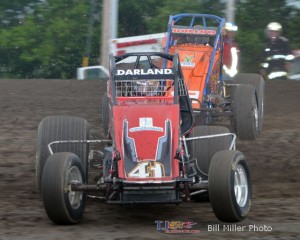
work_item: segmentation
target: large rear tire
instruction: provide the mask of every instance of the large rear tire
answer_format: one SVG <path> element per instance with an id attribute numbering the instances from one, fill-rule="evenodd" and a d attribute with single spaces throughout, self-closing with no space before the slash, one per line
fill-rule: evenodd
<path id="1" fill-rule="evenodd" d="M 241 140 L 252 140 L 256 139 L 258 132 L 258 109 L 255 91 L 254 87 L 251 85 L 238 85 L 235 91 L 234 98 L 235 113 L 234 118 L 234 127 L 236 132 L 238 136 Z"/>
<path id="2" fill-rule="evenodd" d="M 241 152 L 233 150 L 225 150 L 217 153 L 213 157 L 209 171 L 209 195 L 212 208 L 216 216 L 220 221 L 229 222 L 238 222 L 246 218 L 251 207 L 251 200 L 252 190 L 248 165 L 244 156 Z"/>
<path id="3" fill-rule="evenodd" d="M 262 130 L 264 115 L 264 111 L 265 91 L 265 82 L 262 76 L 258 74 L 250 73 L 241 73 L 243 74 L 238 74 L 234 77 L 233 82 L 233 83 L 238 84 L 247 84 L 251 85 L 255 88 L 256 92 L 258 109 L 258 132 L 260 133 Z"/>
<path id="4" fill-rule="evenodd" d="M 41 183 L 41 186 L 45 210 L 48 216 L 54 223 L 63 225 L 64 224 L 71 224 L 78 223 L 81 219 L 85 208 L 86 198 L 86 192 L 72 191 L 71 192 L 70 185 L 73 182 L 85 184 L 86 180 L 81 161 L 75 154 L 66 152 L 60 152 L 52 155 L 48 158 L 45 165 Z"/>
<path id="5" fill-rule="evenodd" d="M 77 117 L 65 116 L 50 116 L 43 119 L 40 123 L 38 129 L 37 143 L 36 154 L 36 191 L 39 192 L 41 191 L 41 180 L 45 163 L 50 154 L 48 147 L 48 144 L 54 141 L 61 140 L 85 140 L 89 139 L 89 133 L 88 124 L 86 120 L 82 118 Z M 62 144 L 56 144 L 52 145 L 53 152 L 71 152 L 77 155 L 81 159 L 87 180 L 88 168 L 88 163 L 89 145 L 86 143 L 64 143 Z"/>
<path id="6" fill-rule="evenodd" d="M 222 150 L 229 149 L 232 137 L 230 136 L 226 136 L 224 137 L 218 137 L 203 139 L 193 140 L 188 142 L 189 151 L 190 159 L 195 159 L 196 168 L 195 168 L 198 176 L 205 180 L 208 178 L 208 172 L 210 164 L 212 158 L 215 153 Z M 229 133 L 229 130 L 227 128 L 220 126 L 197 126 L 192 129 L 192 131 L 188 137 L 194 137 L 210 135 L 226 133 Z"/>

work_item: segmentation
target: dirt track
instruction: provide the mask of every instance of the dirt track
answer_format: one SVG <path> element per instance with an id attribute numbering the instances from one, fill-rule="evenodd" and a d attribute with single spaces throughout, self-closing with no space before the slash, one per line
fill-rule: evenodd
<path id="1" fill-rule="evenodd" d="M 248 218 L 237 225 L 244 227 L 244 231 L 223 231 L 223 225 L 215 218 L 209 203 L 184 203 L 178 206 L 168 205 L 160 206 L 156 205 L 148 206 L 111 206 L 101 202 L 89 199 L 83 220 L 79 225 L 69 226 L 55 226 L 47 217 L 44 211 L 41 196 L 35 193 L 35 143 L 38 124 L 43 117 L 50 115 L 70 115 L 83 117 L 89 120 L 92 136 L 95 140 L 101 138 L 101 122 L 100 115 L 101 97 L 105 89 L 104 85 L 99 82 L 84 82 L 72 80 L 65 81 L 59 80 L 0 80 L 0 224 L 0 239 L 137 239 L 296 239 L 300 239 L 300 93 L 300 82 L 283 81 L 267 82 L 266 87 L 265 115 L 264 128 L 262 133 L 256 141 L 238 142 L 237 148 L 245 154 L 250 165 L 253 183 L 253 194 L 252 209 Z M 198 223 L 192 228 L 201 232 L 183 235 L 167 234 L 156 230 L 156 220 L 167 221 L 177 221 Z M 219 223 L 220 231 L 209 232 L 209 226 Z M 257 230 L 268 230 L 266 231 L 249 231 L 252 226 Z"/>

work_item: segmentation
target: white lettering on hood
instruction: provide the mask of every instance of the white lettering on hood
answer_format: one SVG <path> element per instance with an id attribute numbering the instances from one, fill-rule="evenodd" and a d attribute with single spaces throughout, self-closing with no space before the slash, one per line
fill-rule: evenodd
<path id="1" fill-rule="evenodd" d="M 121 69 L 117 70 L 117 75 L 150 75 L 167 74 L 173 74 L 172 69 L 150 69 L 146 70 L 142 69 L 136 69 L 120 70 Z"/>

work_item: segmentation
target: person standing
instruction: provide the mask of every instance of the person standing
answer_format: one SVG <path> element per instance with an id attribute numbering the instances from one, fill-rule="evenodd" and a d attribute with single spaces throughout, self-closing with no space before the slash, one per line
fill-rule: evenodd
<path id="1" fill-rule="evenodd" d="M 237 74 L 238 70 L 239 56 L 239 48 L 234 38 L 237 32 L 238 28 L 235 24 L 228 22 L 225 25 L 225 36 L 224 40 L 223 57 L 223 62 L 224 78 L 225 80 L 233 77 Z"/>
<path id="2" fill-rule="evenodd" d="M 290 64 L 294 57 L 293 53 L 290 46 L 289 40 L 281 35 L 282 30 L 282 26 L 277 22 L 272 22 L 267 25 L 265 32 L 268 38 L 268 41 L 262 55 L 262 60 L 260 72 L 263 77 L 267 79 L 285 78 L 289 70 Z"/>

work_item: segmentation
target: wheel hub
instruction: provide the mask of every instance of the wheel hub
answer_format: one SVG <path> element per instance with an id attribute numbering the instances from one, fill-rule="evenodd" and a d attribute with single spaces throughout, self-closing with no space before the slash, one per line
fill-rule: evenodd
<path id="1" fill-rule="evenodd" d="M 246 205 L 248 197 L 248 185 L 247 176 L 244 168 L 242 165 L 238 164 L 235 171 L 234 176 L 234 190 L 236 201 L 239 206 L 239 207 L 243 207 Z"/>
<path id="2" fill-rule="evenodd" d="M 80 206 L 82 201 L 83 195 L 84 194 L 80 191 L 69 191 L 68 194 L 69 201 L 72 208 L 74 209 L 78 209 Z M 79 170 L 76 166 L 73 166 L 70 170 L 69 174 L 69 178 L 68 180 L 69 184 L 74 183 L 78 184 L 79 183 L 83 183 L 80 171 Z"/>

